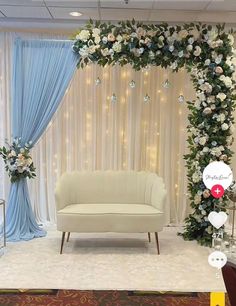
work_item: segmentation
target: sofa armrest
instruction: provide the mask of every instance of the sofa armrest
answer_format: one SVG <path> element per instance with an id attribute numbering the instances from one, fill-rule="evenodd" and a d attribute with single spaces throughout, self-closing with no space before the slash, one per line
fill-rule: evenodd
<path id="1" fill-rule="evenodd" d="M 153 183 L 151 194 L 151 203 L 150 203 L 153 207 L 157 208 L 160 212 L 164 213 L 165 211 L 165 206 L 164 208 L 167 192 L 165 188 L 164 184 L 162 180 L 158 180 Z"/>

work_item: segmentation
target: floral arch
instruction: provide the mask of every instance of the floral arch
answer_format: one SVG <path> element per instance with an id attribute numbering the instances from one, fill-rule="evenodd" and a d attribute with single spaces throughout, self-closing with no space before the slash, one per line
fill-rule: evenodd
<path id="1" fill-rule="evenodd" d="M 185 229 L 183 235 L 184 239 L 195 240 L 204 245 L 210 245 L 212 238 L 213 229 L 207 217 L 218 203 L 223 209 L 227 200 L 227 195 L 220 199 L 213 198 L 201 179 L 203 170 L 210 162 L 221 160 L 229 164 L 233 153 L 230 148 L 233 141 L 232 133 L 234 121 L 233 112 L 235 108 L 236 93 L 235 88 L 235 72 L 236 63 L 235 52 L 233 48 L 234 39 L 232 30 L 228 33 L 224 30 L 224 26 L 218 25 L 214 28 L 210 25 L 189 23 L 179 26 L 170 26 L 166 24 L 155 25 L 151 24 L 147 25 L 133 21 L 119 22 L 117 25 L 90 21 L 84 28 L 79 30 L 74 37 L 73 51 L 81 56 L 77 66 L 82 68 L 93 61 L 102 66 L 118 64 L 123 65 L 130 64 L 136 71 L 149 65 L 169 67 L 176 73 L 180 67 L 185 67 L 190 74 L 196 93 L 196 100 L 187 102 L 190 113 L 188 117 L 189 121 L 188 129 L 189 135 L 187 141 L 189 145 L 189 154 L 185 155 L 188 180 L 188 190 L 193 211 L 185 220 Z"/>

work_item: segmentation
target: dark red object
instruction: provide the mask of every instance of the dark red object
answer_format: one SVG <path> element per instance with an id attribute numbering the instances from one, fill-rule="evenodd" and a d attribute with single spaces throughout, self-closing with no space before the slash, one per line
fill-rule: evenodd
<path id="1" fill-rule="evenodd" d="M 54 290 L 55 293 L 47 294 L 39 294 L 31 292 L 18 293 L 14 294 L 4 293 L 4 290 L 0 290 L 0 305 L 9 306 L 66 306 L 64 305 L 71 306 L 178 306 L 210 306 L 210 293 L 182 293 L 146 292 L 115 291 L 93 291 L 59 290 Z M 226 297 L 226 306 L 229 306 L 228 297 Z M 235 306 L 235 304 L 231 305 Z"/>
<path id="2" fill-rule="evenodd" d="M 228 294 L 229 299 L 232 306 L 236 306 L 236 264 L 233 263 L 228 261 L 226 265 L 222 268 L 222 272 L 225 284 L 226 289 Z"/>
<path id="3" fill-rule="evenodd" d="M 222 197 L 224 194 L 224 189 L 222 185 L 218 184 L 214 185 L 211 189 L 211 193 L 213 197 L 218 198 Z"/>

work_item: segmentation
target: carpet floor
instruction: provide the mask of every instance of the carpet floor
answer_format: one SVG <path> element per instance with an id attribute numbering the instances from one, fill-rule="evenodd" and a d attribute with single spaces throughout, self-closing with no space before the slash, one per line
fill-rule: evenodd
<path id="1" fill-rule="evenodd" d="M 185 241 L 177 235 L 178 228 L 166 228 L 159 234 L 160 252 L 158 257 L 154 234 L 149 244 L 147 234 L 129 234 L 107 233 L 103 234 L 93 233 L 85 234 L 71 233 L 70 241 L 65 244 L 63 254 L 59 254 L 61 239 L 61 233 L 54 230 L 48 230 L 47 237 L 14 243 L 8 243 L 4 254 L 0 259 L 0 288 L 14 288 L 49 289 L 54 288 L 66 290 L 142 290 L 183 292 L 212 292 L 225 291 L 223 279 L 216 276 L 217 270 L 208 264 L 208 256 L 212 250 L 199 245 L 194 241 Z"/>
<path id="2" fill-rule="evenodd" d="M 118 291 L 86 291 L 64 290 L 50 290 L 47 292 L 39 291 L 11 292 L 2 290 L 0 293 L 0 306 L 75 306 L 178 306 L 210 306 L 210 293 L 186 293 L 140 292 Z M 226 306 L 230 306 L 227 296 L 226 297 Z"/>

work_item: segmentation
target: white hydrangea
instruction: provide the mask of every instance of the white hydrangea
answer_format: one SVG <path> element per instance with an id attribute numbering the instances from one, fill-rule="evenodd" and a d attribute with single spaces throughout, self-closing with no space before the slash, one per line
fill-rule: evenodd
<path id="1" fill-rule="evenodd" d="M 230 77 L 223 75 L 221 75 L 219 79 L 224 83 L 226 87 L 231 88 L 232 86 L 232 81 Z"/>
<path id="2" fill-rule="evenodd" d="M 199 144 L 203 146 L 204 146 L 207 140 L 207 137 L 205 136 L 203 136 L 199 138 Z"/>
<path id="3" fill-rule="evenodd" d="M 201 203 L 201 195 L 197 194 L 196 194 L 194 198 L 194 204 L 198 205 L 199 204 Z"/>
<path id="4" fill-rule="evenodd" d="M 85 42 L 90 38 L 90 32 L 87 30 L 82 30 L 77 36 L 76 34 L 76 39 L 81 40 Z"/>
<path id="5" fill-rule="evenodd" d="M 218 93 L 216 97 L 217 98 L 221 100 L 222 101 L 224 101 L 226 99 L 226 95 L 223 93 Z"/>
<path id="6" fill-rule="evenodd" d="M 229 125 L 227 123 L 223 123 L 221 126 L 221 129 L 224 131 L 229 129 Z"/>
<path id="7" fill-rule="evenodd" d="M 115 53 L 116 52 L 118 53 L 121 52 L 122 45 L 118 42 L 115 42 L 112 47 Z"/>

